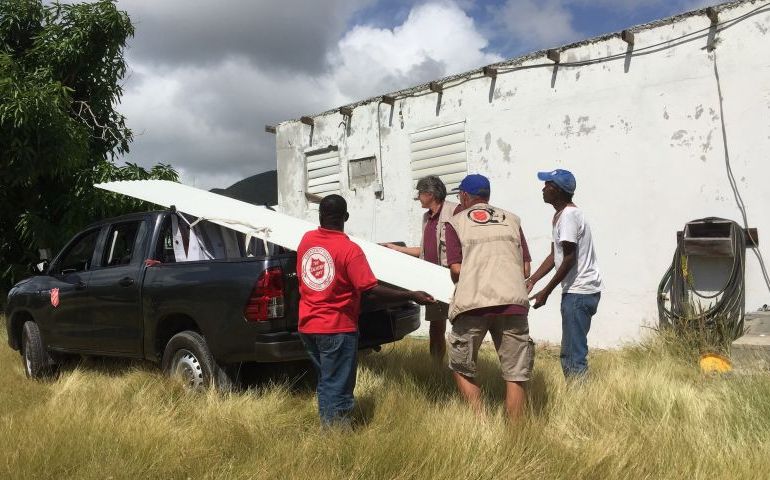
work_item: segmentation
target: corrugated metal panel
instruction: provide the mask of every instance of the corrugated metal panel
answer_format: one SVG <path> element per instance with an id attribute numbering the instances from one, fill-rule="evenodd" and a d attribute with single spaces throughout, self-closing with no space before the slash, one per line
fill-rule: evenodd
<path id="1" fill-rule="evenodd" d="M 415 132 L 410 135 L 411 147 L 411 165 L 413 186 L 419 178 L 429 175 L 439 176 L 446 185 L 447 190 L 457 187 L 462 179 L 467 173 L 467 158 L 465 134 L 465 121 Z"/>
<path id="2" fill-rule="evenodd" d="M 318 152 L 310 152 L 306 153 L 307 182 L 307 192 L 317 195 L 323 196 L 335 193 L 340 194 L 340 161 L 338 149 L 335 148 Z"/>

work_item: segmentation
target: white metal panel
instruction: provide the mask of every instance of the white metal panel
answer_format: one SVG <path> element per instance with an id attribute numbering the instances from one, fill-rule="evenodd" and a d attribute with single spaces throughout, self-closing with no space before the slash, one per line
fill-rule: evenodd
<path id="1" fill-rule="evenodd" d="M 339 182 L 340 176 L 339 172 L 334 174 L 315 178 L 308 181 L 308 186 L 311 187 L 320 186 L 326 184 L 334 184 L 338 190 L 339 186 Z"/>
<path id="2" fill-rule="evenodd" d="M 339 165 L 329 166 L 330 167 L 319 168 L 309 171 L 308 176 L 309 179 L 315 179 L 317 178 L 335 174 L 339 174 L 340 168 L 339 170 Z"/>
<path id="3" fill-rule="evenodd" d="M 447 135 L 435 138 L 430 138 L 420 141 L 413 141 L 411 147 L 411 151 L 414 152 L 422 151 L 428 149 L 461 143 L 465 142 L 465 135 L 463 131 L 455 134 Z"/>
<path id="4" fill-rule="evenodd" d="M 306 153 L 307 192 L 322 196 L 334 193 L 340 193 L 340 160 L 338 150 L 334 149 L 317 153 L 310 152 Z"/>
<path id="5" fill-rule="evenodd" d="M 441 126 L 428 128 L 415 132 L 410 135 L 412 142 L 419 142 L 453 134 L 462 133 L 464 134 L 465 130 L 465 121 Z"/>
<path id="6" fill-rule="evenodd" d="M 416 161 L 412 162 L 413 170 L 417 171 L 435 167 L 453 164 L 462 164 L 466 157 L 464 152 L 459 153 L 448 155 L 443 155 L 438 157 L 425 159 L 426 160 Z"/>
<path id="7" fill-rule="evenodd" d="M 443 157 L 450 155 L 462 154 L 462 160 L 465 160 L 465 152 L 466 152 L 464 139 L 463 141 L 454 143 L 449 145 L 439 146 L 423 150 L 417 152 L 413 152 L 411 157 L 414 162 L 422 160 Z"/>
<path id="8" fill-rule="evenodd" d="M 113 182 L 94 185 L 98 188 L 126 195 L 166 207 L 175 205 L 177 210 L 231 229 L 258 237 L 292 250 L 296 250 L 302 237 L 306 232 L 317 228 L 316 224 L 231 198 L 174 182 L 157 180 Z M 424 290 L 441 302 L 449 303 L 454 292 L 454 287 L 447 269 L 395 251 L 371 242 L 350 236 L 350 238 L 362 248 L 375 276 L 380 280 L 410 290 Z"/>
<path id="9" fill-rule="evenodd" d="M 467 157 L 465 131 L 465 122 L 456 123 L 427 129 L 410 134 L 411 165 L 412 179 L 416 180 L 427 175 L 435 175 L 442 179 L 449 191 L 457 186 L 467 172 Z"/>

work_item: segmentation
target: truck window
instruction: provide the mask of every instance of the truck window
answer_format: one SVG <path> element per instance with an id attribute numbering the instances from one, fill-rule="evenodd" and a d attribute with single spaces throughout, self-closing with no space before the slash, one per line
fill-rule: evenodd
<path id="1" fill-rule="evenodd" d="M 164 221 L 159 238 L 155 258 L 163 263 L 175 263 L 176 261 L 174 250 L 172 229 L 171 226 L 171 222 L 169 218 Z"/>
<path id="2" fill-rule="evenodd" d="M 107 267 L 131 264 L 140 223 L 139 221 L 132 222 L 122 223 L 111 226 L 105 241 L 105 245 L 101 265 Z"/>
<path id="3" fill-rule="evenodd" d="M 84 271 L 88 270 L 91 266 L 91 261 L 100 230 L 95 229 L 85 233 L 72 244 L 62 256 L 52 271 L 55 273 L 66 274 Z"/>
<path id="4" fill-rule="evenodd" d="M 267 251 L 264 243 L 261 239 L 252 238 L 248 245 L 244 243 L 247 235 L 203 220 L 194 227 L 197 236 L 203 244 L 206 251 L 211 253 L 211 259 L 230 259 L 267 256 L 288 252 L 283 248 L 267 241 Z M 155 258 L 164 263 L 173 263 L 186 260 L 176 258 L 174 247 L 174 237 L 170 219 L 166 219 L 163 223 L 156 248 Z M 189 227 L 181 220 L 178 225 L 183 244 L 186 250 L 189 245 Z"/>

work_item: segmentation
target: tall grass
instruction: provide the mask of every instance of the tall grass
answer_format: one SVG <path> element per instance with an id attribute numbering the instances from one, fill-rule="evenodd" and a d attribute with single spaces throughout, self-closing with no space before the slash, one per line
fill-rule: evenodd
<path id="1" fill-rule="evenodd" d="M 494 351 L 485 347 L 480 358 L 481 380 L 489 406 L 489 416 L 480 420 L 460 401 L 447 370 L 431 365 L 425 340 L 407 340 L 362 358 L 356 395 L 358 399 L 357 426 L 351 431 L 319 430 L 313 387 L 296 372 L 261 380 L 251 390 L 229 394 L 187 394 L 178 382 L 162 377 L 155 368 L 141 363 L 89 361 L 67 369 L 50 383 L 26 380 L 18 354 L 0 345 L 0 439 L 0 478 L 298 478 L 302 479 L 377 478 L 462 479 L 522 478 L 527 479 L 572 478 L 763 478 L 770 472 L 770 375 L 703 376 L 693 361 L 672 347 L 669 340 L 655 339 L 614 351 L 592 351 L 590 376 L 584 383 L 566 384 L 562 378 L 556 350 L 539 348 L 527 415 L 518 425 L 507 424 L 500 406 L 504 394 Z"/>

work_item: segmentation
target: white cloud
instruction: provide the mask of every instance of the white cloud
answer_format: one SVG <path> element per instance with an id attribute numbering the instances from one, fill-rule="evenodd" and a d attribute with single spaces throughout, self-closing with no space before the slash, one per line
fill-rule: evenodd
<path id="1" fill-rule="evenodd" d="M 362 25 L 353 27 L 325 52 L 323 68 L 287 71 L 266 58 L 223 48 L 217 61 L 170 63 L 164 53 L 159 59 L 148 59 L 146 49 L 136 58 L 130 55 L 129 62 L 133 71 L 127 85 L 121 109 L 137 136 L 127 160 L 146 166 L 159 162 L 170 163 L 182 173 L 182 180 L 204 188 L 224 187 L 250 175 L 275 167 L 274 136 L 264 133 L 264 125 L 326 110 L 345 103 L 404 88 L 497 61 L 501 57 L 484 52 L 487 42 L 477 29 L 474 21 L 452 2 L 422 4 L 414 7 L 403 24 L 391 30 Z"/>
<path id="2" fill-rule="evenodd" d="M 344 95 L 351 99 L 358 99 L 408 87 L 451 74 L 460 72 L 498 61 L 501 57 L 484 51 L 488 43 L 470 17 L 453 2 L 424 4 L 414 7 L 403 24 L 392 29 L 384 29 L 367 26 L 357 26 L 347 33 L 339 43 L 337 51 L 330 57 L 334 72 L 332 80 Z"/>

